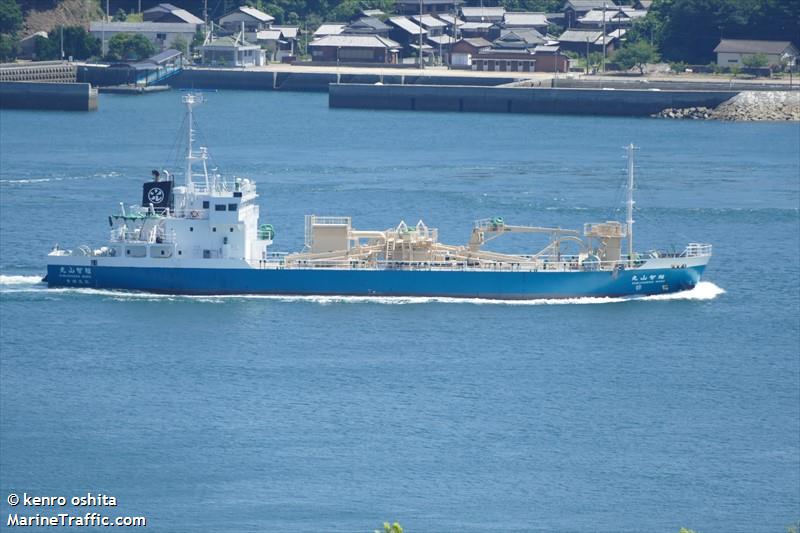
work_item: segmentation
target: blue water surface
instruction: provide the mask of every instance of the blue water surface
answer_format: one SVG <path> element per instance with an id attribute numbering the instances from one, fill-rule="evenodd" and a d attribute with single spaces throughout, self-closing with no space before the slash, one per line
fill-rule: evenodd
<path id="1" fill-rule="evenodd" d="M 681 248 L 688 242 L 713 242 L 714 256 L 700 290 L 679 299 L 516 304 L 402 299 L 292 298 L 190 298 L 75 290 L 47 290 L 36 282 L 51 246 L 100 245 L 108 236 L 107 215 L 140 200 L 140 184 L 154 168 L 181 169 L 175 143 L 184 116 L 177 91 L 137 97 L 102 95 L 97 113 L 0 111 L 0 486 L 3 524 L 11 512 L 54 514 L 60 510 L 9 507 L 6 494 L 114 495 L 117 508 L 71 508 L 68 512 L 147 516 L 149 531 L 371 531 L 387 520 L 399 520 L 407 531 L 533 531 L 668 532 L 780 532 L 800 519 L 800 132 L 797 123 L 735 123 L 592 117 L 329 110 L 325 95 L 257 92 L 212 92 L 197 112 L 201 140 L 209 145 L 214 165 L 230 175 L 249 176 L 258 181 L 263 220 L 277 227 L 276 249 L 297 250 L 303 245 L 303 215 L 352 215 L 358 228 L 381 229 L 422 219 L 446 242 L 466 243 L 474 219 L 501 215 L 510 223 L 580 227 L 584 222 L 621 219 L 626 143 L 638 144 L 636 248 Z M 496 248 L 530 252 L 543 241 L 516 235 Z"/>

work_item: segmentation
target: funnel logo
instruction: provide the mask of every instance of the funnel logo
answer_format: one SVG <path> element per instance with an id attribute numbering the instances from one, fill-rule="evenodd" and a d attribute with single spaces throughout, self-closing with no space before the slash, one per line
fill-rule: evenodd
<path id="1" fill-rule="evenodd" d="M 164 199 L 164 191 L 160 188 L 153 188 L 148 191 L 147 197 L 150 202 L 154 204 L 161 204 Z"/>

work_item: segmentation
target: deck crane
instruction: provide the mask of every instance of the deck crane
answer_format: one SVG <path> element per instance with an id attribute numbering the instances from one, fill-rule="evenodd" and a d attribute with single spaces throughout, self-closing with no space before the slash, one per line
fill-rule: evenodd
<path id="1" fill-rule="evenodd" d="M 552 253 L 560 256 L 560 244 L 564 241 L 576 242 L 583 251 L 586 247 L 585 242 L 581 239 L 579 231 L 560 228 L 533 226 L 507 225 L 501 216 L 476 221 L 474 225 L 469 243 L 469 250 L 474 253 L 480 252 L 483 244 L 502 235 L 510 233 L 531 233 L 548 234 L 552 237 L 549 245 L 538 253 L 533 258 L 543 254 Z"/>

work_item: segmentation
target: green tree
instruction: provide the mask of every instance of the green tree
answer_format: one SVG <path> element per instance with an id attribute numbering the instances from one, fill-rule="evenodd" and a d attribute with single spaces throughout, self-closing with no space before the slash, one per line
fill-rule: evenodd
<path id="1" fill-rule="evenodd" d="M 123 22 L 127 20 L 127 16 L 126 12 L 122 9 L 120 7 L 116 13 L 113 18 L 113 21 L 122 22 Z"/>
<path id="2" fill-rule="evenodd" d="M 623 68 L 627 70 L 635 67 L 639 69 L 640 74 L 644 74 L 644 68 L 647 63 L 653 63 L 659 61 L 659 56 L 654 47 L 645 41 L 637 41 L 626 45 L 612 56 L 613 60 Z"/>
<path id="3" fill-rule="evenodd" d="M 193 37 L 192 41 L 190 45 L 192 51 L 193 51 L 200 46 L 204 44 L 205 38 L 205 34 L 201 28 L 198 28 L 195 33 Z"/>
<path id="4" fill-rule="evenodd" d="M 122 60 L 130 60 L 139 61 L 155 54 L 155 45 L 141 34 L 120 33 L 113 36 L 108 43 L 108 59 L 117 61 Z"/>
<path id="5" fill-rule="evenodd" d="M 18 53 L 18 48 L 15 39 L 8 35 L 0 34 L 0 62 L 13 61 L 16 57 Z"/>
<path id="6" fill-rule="evenodd" d="M 63 27 L 64 56 L 82 60 L 87 58 L 99 56 L 101 51 L 101 45 L 100 40 L 90 34 L 83 28 L 79 26 Z M 37 37 L 34 43 L 35 57 L 39 60 L 61 59 L 61 26 L 50 31 L 47 38 Z"/>
<path id="7" fill-rule="evenodd" d="M 721 38 L 760 39 L 786 40 L 794 41 L 800 33 L 800 2 L 779 0 L 656 0 L 645 18 L 652 21 L 655 41 L 664 58 L 671 61 L 685 61 L 691 64 L 706 64 L 714 58 L 713 50 Z"/>
<path id="8" fill-rule="evenodd" d="M 12 36 L 16 34 L 21 29 L 23 21 L 23 17 L 21 9 L 15 0 L 0 0 L 0 33 Z"/>
<path id="9" fill-rule="evenodd" d="M 189 44 L 187 40 L 183 37 L 179 35 L 172 41 L 171 48 L 175 49 L 179 51 L 183 54 L 185 58 L 190 58 L 189 51 Z"/>
<path id="10" fill-rule="evenodd" d="M 768 66 L 768 58 L 765 54 L 761 53 L 756 54 L 743 56 L 742 61 L 743 66 L 750 68 L 762 68 Z"/>

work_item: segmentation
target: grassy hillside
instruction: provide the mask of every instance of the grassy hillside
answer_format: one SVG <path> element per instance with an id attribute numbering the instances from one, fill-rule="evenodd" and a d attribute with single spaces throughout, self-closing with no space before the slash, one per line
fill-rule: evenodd
<path id="1" fill-rule="evenodd" d="M 18 0 L 18 4 L 23 9 L 24 19 L 21 35 L 25 36 L 38 31 L 49 31 L 59 26 L 80 26 L 88 29 L 89 21 L 101 19 L 102 15 L 98 0 L 64 0 L 58 1 L 36 0 Z"/>

